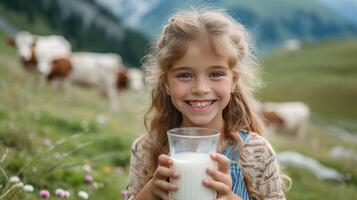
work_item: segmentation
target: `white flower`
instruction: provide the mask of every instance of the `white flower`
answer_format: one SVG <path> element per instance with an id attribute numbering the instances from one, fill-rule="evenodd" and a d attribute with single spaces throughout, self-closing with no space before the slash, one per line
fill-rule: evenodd
<path id="1" fill-rule="evenodd" d="M 88 199 L 89 197 L 88 193 L 84 191 L 79 191 L 78 194 L 78 196 L 82 198 L 83 199 Z"/>
<path id="2" fill-rule="evenodd" d="M 23 188 L 24 191 L 27 192 L 33 192 L 34 191 L 34 187 L 31 185 L 26 184 Z"/>
<path id="3" fill-rule="evenodd" d="M 10 177 L 9 181 L 12 183 L 16 183 L 21 181 L 20 180 L 18 176 L 14 176 Z"/>
<path id="4" fill-rule="evenodd" d="M 83 169 L 86 173 L 90 173 L 92 170 L 91 166 L 89 164 L 85 164 L 84 166 L 83 164 Z"/>
<path id="5" fill-rule="evenodd" d="M 62 197 L 64 192 L 64 190 L 60 188 L 59 188 L 55 190 L 55 195 L 58 197 Z"/>

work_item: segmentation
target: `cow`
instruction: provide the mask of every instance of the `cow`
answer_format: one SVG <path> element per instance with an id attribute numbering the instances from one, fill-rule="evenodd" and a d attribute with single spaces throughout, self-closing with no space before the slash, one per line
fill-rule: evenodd
<path id="1" fill-rule="evenodd" d="M 303 139 L 305 133 L 305 129 L 308 123 L 310 113 L 310 109 L 306 103 L 297 101 L 299 102 L 265 102 L 260 105 L 260 113 L 268 127 L 271 127 L 275 129 L 287 132 L 299 139 Z"/>
<path id="2" fill-rule="evenodd" d="M 56 59 L 68 57 L 71 53 L 71 46 L 69 42 L 62 36 L 56 35 L 44 36 L 34 35 L 30 33 L 25 31 L 21 31 L 16 34 L 15 37 L 7 39 L 8 44 L 17 47 L 17 52 L 22 61 L 24 68 L 26 72 L 33 72 L 33 74 L 45 74 L 49 73 L 51 62 Z M 41 78 L 39 77 L 35 77 L 36 79 Z"/>
<path id="3" fill-rule="evenodd" d="M 125 66 L 123 65 L 121 57 L 117 54 L 111 53 L 103 53 L 81 52 L 73 52 L 69 57 L 65 58 L 54 59 L 51 63 L 51 67 L 47 74 L 47 78 L 49 81 L 58 80 L 64 80 L 66 86 L 73 83 L 87 86 L 96 87 L 102 92 L 108 96 L 109 101 L 111 110 L 114 111 L 118 110 L 117 102 L 118 100 L 118 94 L 117 85 L 118 73 L 123 70 L 125 70 Z"/>
<path id="4" fill-rule="evenodd" d="M 117 74 L 117 87 L 119 90 L 123 90 L 128 89 L 136 91 L 141 91 L 144 87 L 144 79 L 143 74 L 141 70 L 136 68 L 130 68 L 122 70 Z"/>
<path id="5" fill-rule="evenodd" d="M 100 91 L 108 97 L 112 112 L 117 110 L 118 93 L 123 90 L 128 89 L 132 89 L 138 91 L 144 88 L 142 71 L 138 69 L 127 68 L 123 63 L 121 58 L 118 54 L 110 53 L 102 53 L 80 52 L 73 52 L 70 57 L 52 60 L 51 67 L 52 67 L 47 76 L 48 81 L 59 80 L 63 80 L 66 84 L 75 83 L 81 85 L 92 86 L 99 88 Z"/>

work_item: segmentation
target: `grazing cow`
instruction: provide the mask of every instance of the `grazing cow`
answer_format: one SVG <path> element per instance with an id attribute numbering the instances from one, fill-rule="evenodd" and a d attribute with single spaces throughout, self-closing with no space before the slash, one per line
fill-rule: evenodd
<path id="1" fill-rule="evenodd" d="M 117 75 L 117 87 L 119 90 L 130 89 L 137 91 L 139 91 L 143 89 L 144 87 L 144 79 L 142 71 L 140 69 L 130 68 L 129 69 L 121 70 Z"/>
<path id="2" fill-rule="evenodd" d="M 123 65 L 121 57 L 119 55 L 110 53 L 99 53 L 79 52 L 75 52 L 68 58 L 57 59 L 52 61 L 52 68 L 48 74 L 47 78 L 50 82 L 55 79 L 61 79 L 68 82 L 76 83 L 82 85 L 98 87 L 102 92 L 108 96 L 111 108 L 114 112 L 117 108 L 118 92 L 125 89 L 141 90 L 144 88 L 142 71 L 138 69 L 128 69 Z"/>
<path id="3" fill-rule="evenodd" d="M 55 79 L 62 79 L 65 81 L 72 83 L 76 83 L 82 85 L 98 87 L 102 91 L 108 96 L 110 104 L 111 110 L 115 111 L 118 109 L 117 104 L 118 99 L 117 82 L 117 75 L 120 71 L 124 69 L 124 65 L 122 64 L 122 60 L 120 56 L 116 54 L 110 53 L 99 53 L 79 52 L 75 52 L 70 56 L 66 58 L 61 58 L 53 60 L 51 64 L 51 68 L 47 74 L 47 79 L 51 81 Z"/>
<path id="4" fill-rule="evenodd" d="M 308 106 L 303 102 L 287 102 L 279 103 L 265 102 L 260 107 L 261 114 L 268 127 L 276 128 L 290 133 L 301 140 L 304 136 L 304 132 L 308 122 L 310 111 Z"/>
<path id="5" fill-rule="evenodd" d="M 7 44 L 9 45 L 17 48 L 17 52 L 23 64 L 23 66 L 26 71 L 30 71 L 32 72 L 37 71 L 36 69 L 37 63 L 36 56 L 34 50 L 35 36 L 28 32 L 23 31 L 16 33 L 15 37 L 11 37 L 7 38 Z"/>
<path id="6" fill-rule="evenodd" d="M 22 61 L 24 67 L 27 71 L 40 72 L 47 75 L 51 68 L 50 66 L 52 61 L 56 59 L 69 57 L 71 53 L 71 45 L 64 37 L 55 35 L 47 36 L 42 36 L 34 35 L 28 32 L 22 31 L 16 34 L 14 38 L 8 38 L 8 44 L 15 46 L 17 49 L 18 54 Z"/>

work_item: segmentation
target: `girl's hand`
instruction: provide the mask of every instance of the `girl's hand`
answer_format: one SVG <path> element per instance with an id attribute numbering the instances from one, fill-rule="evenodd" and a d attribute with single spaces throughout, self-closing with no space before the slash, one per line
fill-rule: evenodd
<path id="1" fill-rule="evenodd" d="M 210 158 L 218 163 L 218 170 L 210 168 L 207 169 L 207 173 L 214 179 L 212 180 L 208 180 L 206 179 L 202 182 L 205 186 L 214 190 L 217 191 L 217 200 L 241 200 L 241 198 L 239 197 L 231 190 L 232 186 L 232 181 L 229 169 L 229 164 L 230 162 L 228 158 L 221 154 L 217 153 L 213 153 Z"/>
<path id="2" fill-rule="evenodd" d="M 163 154 L 162 153 L 159 157 L 159 165 L 155 172 L 153 177 L 151 180 L 151 191 L 155 199 L 169 200 L 169 196 L 168 193 L 170 191 L 175 191 L 178 189 L 177 186 L 169 182 L 169 178 L 178 178 L 178 173 L 173 171 L 171 167 L 173 163 L 172 159 L 167 155 Z"/>

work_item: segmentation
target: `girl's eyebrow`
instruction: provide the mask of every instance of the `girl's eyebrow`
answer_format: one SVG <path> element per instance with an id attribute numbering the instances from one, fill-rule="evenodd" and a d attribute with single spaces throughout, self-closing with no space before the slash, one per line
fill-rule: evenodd
<path id="1" fill-rule="evenodd" d="M 217 65 L 212 65 L 214 66 L 210 66 L 209 68 L 214 69 L 229 69 L 225 66 Z"/>
<path id="2" fill-rule="evenodd" d="M 192 67 L 184 66 L 180 66 L 178 67 L 172 68 L 171 71 L 175 71 L 174 72 L 176 71 L 183 70 L 188 70 L 192 69 Z"/>
<path id="3" fill-rule="evenodd" d="M 185 66 L 178 66 L 180 67 L 176 67 L 172 69 L 172 71 L 187 70 L 192 70 L 193 67 Z M 228 67 L 219 65 L 214 65 L 207 67 L 210 69 L 219 69 L 224 70 L 228 69 Z"/>

